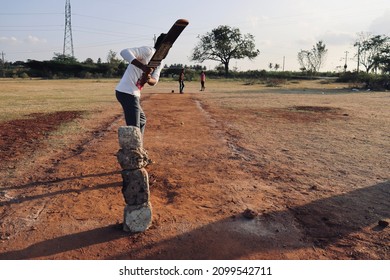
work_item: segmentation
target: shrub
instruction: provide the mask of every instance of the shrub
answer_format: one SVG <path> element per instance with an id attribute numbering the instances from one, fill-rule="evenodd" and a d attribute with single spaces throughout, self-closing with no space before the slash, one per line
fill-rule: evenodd
<path id="1" fill-rule="evenodd" d="M 348 72 L 340 75 L 336 82 L 350 83 L 352 87 L 356 88 L 360 88 L 374 90 L 386 90 L 390 89 L 390 75 L 380 75 L 363 72 L 355 73 L 357 72 Z"/>

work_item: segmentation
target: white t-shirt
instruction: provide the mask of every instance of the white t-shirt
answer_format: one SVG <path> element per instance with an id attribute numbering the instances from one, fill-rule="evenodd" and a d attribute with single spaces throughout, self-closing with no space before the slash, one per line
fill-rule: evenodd
<path id="1" fill-rule="evenodd" d="M 152 57 L 156 50 L 152 47 L 145 47 L 134 48 L 130 48 L 122 50 L 120 54 L 129 64 L 123 76 L 117 86 L 115 90 L 125 93 L 134 95 L 140 97 L 141 90 L 137 85 L 137 81 L 142 75 L 143 71 L 131 63 L 135 59 L 139 60 L 143 64 L 147 65 Z M 158 82 L 163 63 L 161 62 L 160 66 L 159 66 L 152 72 L 151 76 Z"/>

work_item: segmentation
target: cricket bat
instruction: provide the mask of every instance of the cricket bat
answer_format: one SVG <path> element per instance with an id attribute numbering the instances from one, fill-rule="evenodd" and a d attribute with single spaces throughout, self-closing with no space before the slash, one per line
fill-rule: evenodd
<path id="1" fill-rule="evenodd" d="M 189 23 L 189 21 L 185 19 L 178 19 L 172 26 L 163 40 L 160 46 L 156 51 L 148 64 L 148 66 L 154 68 L 158 67 L 161 63 L 162 60 L 165 59 L 168 54 L 169 51 L 173 45 L 176 40 Z"/>

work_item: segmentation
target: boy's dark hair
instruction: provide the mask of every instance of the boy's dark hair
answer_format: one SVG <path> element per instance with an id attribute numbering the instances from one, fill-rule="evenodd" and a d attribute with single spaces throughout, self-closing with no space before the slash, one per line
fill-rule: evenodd
<path id="1" fill-rule="evenodd" d="M 168 34 L 164 33 L 161 33 L 157 39 L 154 46 L 155 49 L 158 49 L 166 35 Z"/>

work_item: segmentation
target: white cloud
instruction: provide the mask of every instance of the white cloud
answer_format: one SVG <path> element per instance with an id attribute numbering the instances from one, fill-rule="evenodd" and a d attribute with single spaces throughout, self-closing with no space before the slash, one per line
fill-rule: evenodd
<path id="1" fill-rule="evenodd" d="M 19 43 L 18 39 L 15 37 L 0 37 L 0 43 L 2 43 L 8 45 L 14 45 Z"/>
<path id="2" fill-rule="evenodd" d="M 47 40 L 43 38 L 43 39 L 36 37 L 37 36 L 28 35 L 26 38 L 22 39 L 17 38 L 13 36 L 11 37 L 4 37 L 6 36 L 0 37 L 0 43 L 13 46 L 18 45 L 24 44 L 31 45 L 46 44 L 47 42 Z"/>
<path id="3" fill-rule="evenodd" d="M 47 40 L 45 39 L 41 39 L 35 36 L 29 35 L 28 37 L 24 39 L 24 42 L 30 44 L 36 45 L 37 44 L 43 44 L 47 43 Z"/>

